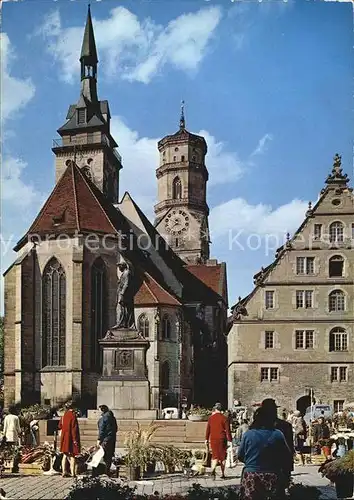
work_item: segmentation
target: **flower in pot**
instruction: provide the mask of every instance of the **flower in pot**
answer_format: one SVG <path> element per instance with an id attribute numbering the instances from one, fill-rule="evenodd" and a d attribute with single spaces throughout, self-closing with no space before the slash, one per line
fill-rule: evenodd
<path id="1" fill-rule="evenodd" d="M 196 406 L 190 409 L 187 415 L 189 420 L 194 421 L 206 421 L 212 413 L 210 409 L 208 409 L 201 407 Z"/>
<path id="2" fill-rule="evenodd" d="M 341 458 L 326 461 L 319 469 L 319 472 L 325 477 L 335 484 L 338 498 L 347 498 L 352 497 L 353 493 L 354 456 L 354 450 L 351 450 Z"/>

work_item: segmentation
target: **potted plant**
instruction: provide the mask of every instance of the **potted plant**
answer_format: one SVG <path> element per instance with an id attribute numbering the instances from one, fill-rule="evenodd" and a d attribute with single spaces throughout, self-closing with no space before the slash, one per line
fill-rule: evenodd
<path id="1" fill-rule="evenodd" d="M 319 468 L 319 472 L 325 477 L 335 484 L 338 498 L 350 498 L 353 494 L 353 485 L 354 463 L 354 450 L 350 450 L 344 457 L 327 461 Z"/>
<path id="2" fill-rule="evenodd" d="M 137 422 L 137 429 L 129 432 L 126 437 L 125 442 L 125 448 L 127 449 L 127 453 L 124 458 L 128 469 L 128 475 L 131 480 L 137 480 L 141 477 L 151 458 L 151 453 L 150 449 L 151 445 L 151 440 L 159 426 L 150 424 L 148 428 L 144 429 Z"/>
<path id="3" fill-rule="evenodd" d="M 207 421 L 212 412 L 208 409 L 201 407 L 196 406 L 190 409 L 187 416 L 190 421 Z"/>
<path id="4" fill-rule="evenodd" d="M 176 469 L 176 466 L 180 465 L 179 452 L 177 448 L 172 445 L 167 445 L 163 446 L 159 446 L 159 450 L 160 460 L 163 464 L 165 472 L 169 474 L 174 473 Z"/>

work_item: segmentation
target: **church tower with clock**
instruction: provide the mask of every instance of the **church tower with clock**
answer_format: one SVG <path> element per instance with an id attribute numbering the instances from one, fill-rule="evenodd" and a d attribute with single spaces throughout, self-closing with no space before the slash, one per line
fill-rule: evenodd
<path id="1" fill-rule="evenodd" d="M 209 231 L 208 220 L 209 210 L 206 199 L 206 192 L 208 177 L 208 172 L 204 162 L 207 151 L 207 145 L 204 138 L 187 131 L 185 123 L 184 106 L 182 101 L 180 124 L 179 130 L 175 134 L 164 137 L 158 144 L 158 148 L 160 155 L 159 166 L 156 172 L 158 183 L 158 202 L 155 206 L 155 225 L 157 229 L 165 238 L 174 252 L 187 263 L 205 263 L 209 258 Z"/>
<path id="2" fill-rule="evenodd" d="M 119 189 L 119 172 L 122 167 L 121 158 L 117 150 L 117 145 L 110 132 L 110 113 L 108 101 L 99 101 L 97 91 L 97 70 L 98 60 L 90 9 L 89 6 L 80 58 L 81 70 L 81 88 L 78 102 L 69 106 L 65 124 L 57 130 L 61 139 L 54 139 L 52 150 L 56 157 L 56 184 L 72 160 L 79 166 L 84 174 L 91 179 L 112 203 L 118 203 Z"/>

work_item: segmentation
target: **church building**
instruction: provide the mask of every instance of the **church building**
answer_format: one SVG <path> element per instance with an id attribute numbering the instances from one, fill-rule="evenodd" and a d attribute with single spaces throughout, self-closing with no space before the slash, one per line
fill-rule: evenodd
<path id="1" fill-rule="evenodd" d="M 59 137 L 53 141 L 56 183 L 52 192 L 27 232 L 16 245 L 17 258 L 5 273 L 5 356 L 4 383 L 5 407 L 12 403 L 57 405 L 70 398 L 85 400 L 87 408 L 96 408 L 98 381 L 102 374 L 102 355 L 99 344 L 109 328 L 115 325 L 117 284 L 119 279 L 118 263 L 126 261 L 134 271 L 137 283 L 134 297 L 136 326 L 140 334 L 149 341 L 147 364 L 151 409 L 178 405 L 183 401 L 210 406 L 218 400 L 226 403 L 226 375 L 227 357 L 226 334 L 227 298 L 226 265 L 209 258 L 208 206 L 206 197 L 208 176 L 206 164 L 207 146 L 205 139 L 187 131 L 183 107 L 178 131 L 161 139 L 158 144 L 160 160 L 156 170 L 158 197 L 155 207 L 155 224 L 151 223 L 133 200 L 134 193 L 125 193 L 119 198 L 119 176 L 124 164 L 110 130 L 110 108 L 108 102 L 98 98 L 98 59 L 91 16 L 89 7 L 81 52 L 81 86 L 78 102 L 69 106 L 65 122 L 58 130 Z"/>
<path id="2" fill-rule="evenodd" d="M 309 204 L 305 219 L 292 237 L 288 236 L 286 243 L 277 250 L 274 261 L 255 275 L 253 291 L 234 306 L 230 330 L 228 336 L 228 382 L 229 404 L 235 399 L 240 399 L 246 405 L 256 404 L 268 397 L 273 397 L 282 408 L 304 412 L 311 402 L 329 404 L 337 411 L 341 411 L 344 404 L 352 401 L 354 392 L 354 307 L 353 295 L 354 278 L 354 197 L 347 175 L 343 173 L 340 156 L 336 154 L 332 170 L 315 205 Z"/>

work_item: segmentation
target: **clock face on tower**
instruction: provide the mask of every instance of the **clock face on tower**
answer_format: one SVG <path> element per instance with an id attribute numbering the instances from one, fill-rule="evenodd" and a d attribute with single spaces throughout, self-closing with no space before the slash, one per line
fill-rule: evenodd
<path id="1" fill-rule="evenodd" d="M 166 231 L 171 233 L 174 235 L 180 235 L 184 233 L 188 230 L 190 218 L 188 213 L 183 210 L 176 209 L 169 212 L 166 218 L 165 227 Z"/>

